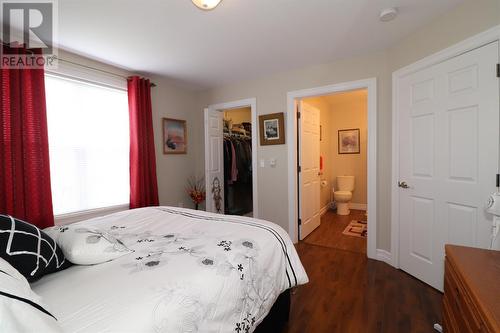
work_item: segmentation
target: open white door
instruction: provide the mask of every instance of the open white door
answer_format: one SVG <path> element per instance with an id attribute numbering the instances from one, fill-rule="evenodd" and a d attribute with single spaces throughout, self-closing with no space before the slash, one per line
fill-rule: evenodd
<path id="1" fill-rule="evenodd" d="M 206 211 L 224 214 L 224 157 L 222 149 L 223 149 L 223 113 L 217 110 L 205 109 L 205 165 L 206 195 Z"/>
<path id="2" fill-rule="evenodd" d="M 320 225 L 321 216 L 320 211 L 320 111 L 317 109 L 301 101 L 299 105 L 300 119 L 299 123 L 300 135 L 300 144 L 299 159 L 300 171 L 299 176 L 300 188 L 299 192 L 300 212 L 299 216 L 300 220 L 300 224 L 299 228 L 301 241 Z"/>
<path id="3" fill-rule="evenodd" d="M 499 44 L 495 42 L 402 78 L 397 87 L 397 99 L 399 114 L 399 176 L 400 266 L 404 270 L 439 290 L 443 290 L 444 262 L 444 245 L 448 243 L 481 248 L 488 248 L 492 217 L 485 213 L 485 202 L 489 194 L 495 191 L 495 175 L 498 171 L 499 151 L 499 80 L 496 76 L 495 67 L 499 60 Z"/>

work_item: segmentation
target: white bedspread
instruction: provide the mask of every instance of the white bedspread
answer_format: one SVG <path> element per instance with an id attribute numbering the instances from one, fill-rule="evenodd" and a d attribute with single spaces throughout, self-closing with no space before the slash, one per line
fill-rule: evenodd
<path id="1" fill-rule="evenodd" d="M 268 313 L 279 294 L 289 288 L 307 283 L 308 278 L 292 243 L 286 232 L 276 224 L 251 218 L 219 215 L 192 210 L 168 207 L 155 207 L 132 210 L 82 222 L 85 226 L 93 226 L 110 232 L 135 252 L 106 263 L 92 266 L 74 266 L 64 271 L 46 276 L 32 285 L 33 290 L 41 296 L 65 331 L 70 332 L 232 332 L 243 333 L 252 332 Z"/>

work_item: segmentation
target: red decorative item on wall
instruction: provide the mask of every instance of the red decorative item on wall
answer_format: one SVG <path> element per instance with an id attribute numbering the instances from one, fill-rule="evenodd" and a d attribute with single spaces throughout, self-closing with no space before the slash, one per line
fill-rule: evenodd
<path id="1" fill-rule="evenodd" d="M 14 69 L 0 68 L 0 103 L 1 108 L 0 119 L 0 213 L 10 215 L 33 224 L 40 228 L 53 226 L 54 222 L 51 191 L 47 121 L 46 110 L 44 72 L 43 68 L 32 68 Z M 4 53 L 30 54 L 41 55 L 41 49 L 10 48 L 6 45 L 2 45 Z"/>
<path id="2" fill-rule="evenodd" d="M 151 91 L 151 84 L 149 80 L 133 76 L 128 79 L 128 93 L 129 107 L 130 129 L 130 209 L 136 208 L 159 205 L 157 180 L 155 151 L 152 120 Z"/>

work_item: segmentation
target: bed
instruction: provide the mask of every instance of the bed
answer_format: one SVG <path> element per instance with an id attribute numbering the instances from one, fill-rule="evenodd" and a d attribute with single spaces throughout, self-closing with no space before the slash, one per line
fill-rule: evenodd
<path id="1" fill-rule="evenodd" d="M 275 224 L 253 218 L 221 215 L 172 207 L 151 207 L 122 212 L 78 223 L 78 227 L 97 227 L 120 240 L 131 252 L 112 261 L 90 266 L 76 265 L 62 271 L 45 276 L 32 284 L 32 289 L 40 295 L 65 332 L 248 332 L 261 332 L 279 319 L 287 319 L 289 302 L 289 289 L 308 282 L 306 273 L 287 233 Z M 64 232 L 65 226 L 52 228 Z M 274 318 L 265 320 L 270 311 Z"/>

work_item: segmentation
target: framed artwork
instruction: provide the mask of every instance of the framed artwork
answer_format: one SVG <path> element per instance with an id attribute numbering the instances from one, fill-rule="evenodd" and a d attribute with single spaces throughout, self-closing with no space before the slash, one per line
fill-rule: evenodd
<path id="1" fill-rule="evenodd" d="M 285 144 L 284 113 L 275 113 L 273 114 L 263 115 L 259 116 L 260 142 L 261 145 L 272 145 Z"/>
<path id="2" fill-rule="evenodd" d="M 164 154 L 187 154 L 187 134 L 186 121 L 182 120 L 167 118 L 163 118 L 163 150 Z"/>
<path id="3" fill-rule="evenodd" d="M 360 129 L 346 129 L 344 130 L 338 130 L 338 154 L 360 154 Z"/>

